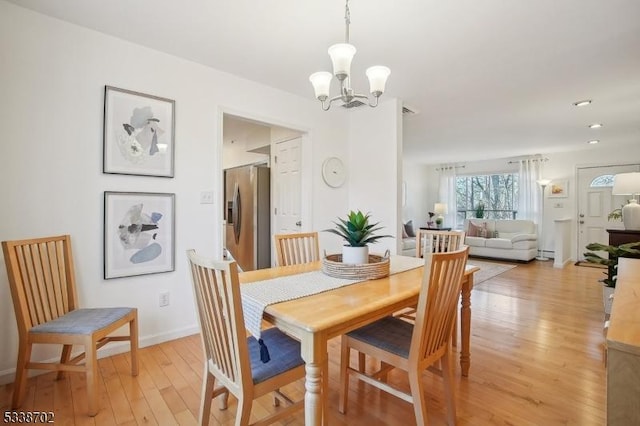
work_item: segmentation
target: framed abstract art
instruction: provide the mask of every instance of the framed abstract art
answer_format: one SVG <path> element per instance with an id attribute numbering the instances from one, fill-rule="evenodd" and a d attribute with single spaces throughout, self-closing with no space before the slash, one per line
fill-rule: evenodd
<path id="1" fill-rule="evenodd" d="M 175 195 L 171 193 L 116 192 L 104 192 L 104 278 L 106 279 L 173 271 L 175 267 L 175 219 L 174 215 Z"/>
<path id="2" fill-rule="evenodd" d="M 167 177 L 173 177 L 174 173 L 175 117 L 175 101 L 168 99 L 109 86 L 105 86 L 103 144 L 103 172 L 107 173 Z"/>

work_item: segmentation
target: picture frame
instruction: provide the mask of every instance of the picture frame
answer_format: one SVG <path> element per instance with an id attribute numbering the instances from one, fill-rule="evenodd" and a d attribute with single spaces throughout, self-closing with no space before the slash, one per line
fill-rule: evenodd
<path id="1" fill-rule="evenodd" d="M 165 272 L 175 271 L 175 193 L 120 192 L 104 191 L 104 279 L 109 279 Z"/>
<path id="2" fill-rule="evenodd" d="M 556 180 L 552 181 L 550 185 L 548 185 L 548 198 L 566 198 L 569 196 L 568 191 L 568 180 L 564 179 L 565 180 Z"/>
<path id="3" fill-rule="evenodd" d="M 175 128 L 175 101 L 169 99 L 105 85 L 103 136 L 103 173 L 152 176 L 173 178 L 174 174 Z"/>

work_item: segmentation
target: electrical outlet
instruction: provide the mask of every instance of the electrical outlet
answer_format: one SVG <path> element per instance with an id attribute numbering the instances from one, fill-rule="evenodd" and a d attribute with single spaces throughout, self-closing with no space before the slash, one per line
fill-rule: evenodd
<path id="1" fill-rule="evenodd" d="M 165 307 L 169 305 L 170 303 L 170 295 L 169 291 L 165 291 L 160 293 L 159 294 L 159 306 L 161 307 Z"/>
<path id="2" fill-rule="evenodd" d="M 213 204 L 214 202 L 213 197 L 214 199 L 214 195 L 213 191 L 202 191 L 200 194 L 200 203 L 203 204 Z"/>

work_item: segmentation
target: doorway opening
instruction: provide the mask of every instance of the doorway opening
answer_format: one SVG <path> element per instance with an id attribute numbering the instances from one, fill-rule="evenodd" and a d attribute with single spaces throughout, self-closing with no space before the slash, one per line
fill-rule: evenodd
<path id="1" fill-rule="evenodd" d="M 222 241 L 224 251 L 236 260 L 241 270 L 251 270 L 269 267 L 275 264 L 275 253 L 273 249 L 273 234 L 285 232 L 301 232 L 304 224 L 310 221 L 306 214 L 311 209 L 305 206 L 310 202 L 310 191 L 304 189 L 310 185 L 305 184 L 305 144 L 309 143 L 307 133 L 295 129 L 227 113 L 222 113 L 222 168 L 223 172 L 222 209 L 223 224 Z"/>

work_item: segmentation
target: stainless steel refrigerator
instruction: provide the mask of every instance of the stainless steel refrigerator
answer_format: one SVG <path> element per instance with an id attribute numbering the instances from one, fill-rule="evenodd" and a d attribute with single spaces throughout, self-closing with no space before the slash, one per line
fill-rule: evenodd
<path id="1" fill-rule="evenodd" d="M 245 271 L 271 267 L 270 193 L 270 168 L 265 166 L 249 165 L 224 170 L 226 237 L 226 247 L 241 269 Z"/>

